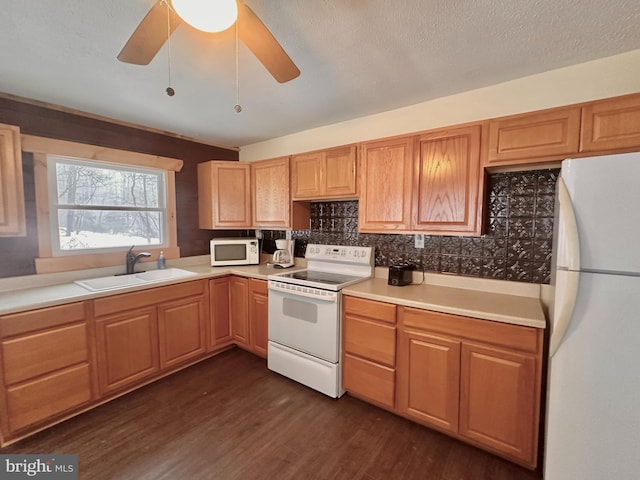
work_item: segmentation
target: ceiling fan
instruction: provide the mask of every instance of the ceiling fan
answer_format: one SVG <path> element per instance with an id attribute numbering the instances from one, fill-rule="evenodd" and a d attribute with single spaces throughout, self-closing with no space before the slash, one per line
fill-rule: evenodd
<path id="1" fill-rule="evenodd" d="M 158 0 L 142 20 L 120 52 L 117 58 L 123 62 L 140 65 L 146 65 L 150 63 L 169 37 L 182 22 L 191 23 L 179 16 L 178 0 Z M 300 76 L 300 71 L 272 34 L 251 8 L 244 4 L 243 0 L 237 0 L 237 21 L 238 35 L 240 39 L 279 83 L 284 83 Z M 234 24 L 233 19 L 228 26 Z M 201 3 L 214 3 L 210 1 Z"/>

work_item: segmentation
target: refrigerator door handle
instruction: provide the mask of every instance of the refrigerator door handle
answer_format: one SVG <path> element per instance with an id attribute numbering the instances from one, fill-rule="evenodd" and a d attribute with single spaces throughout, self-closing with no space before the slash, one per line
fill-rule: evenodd
<path id="1" fill-rule="evenodd" d="M 556 272 L 556 303 L 554 311 L 553 328 L 551 333 L 549 354 L 551 358 L 558 349 L 570 324 L 576 300 L 579 285 L 580 251 L 579 237 L 575 214 L 568 190 L 561 176 L 557 184 L 557 191 L 559 214 L 558 218 L 561 223 L 559 230 L 563 232 L 564 240 L 561 246 L 564 250 L 563 255 L 566 262 L 566 270 L 562 269 Z"/>
<path id="2" fill-rule="evenodd" d="M 559 244 L 559 248 L 563 250 L 557 254 L 562 256 L 562 261 L 560 265 L 564 266 L 571 271 L 580 271 L 580 246 L 578 230 L 575 214 L 568 189 L 562 177 L 559 177 L 557 183 L 557 194 L 559 211 L 558 220 L 561 223 L 559 231 L 563 232 L 563 242 Z"/>

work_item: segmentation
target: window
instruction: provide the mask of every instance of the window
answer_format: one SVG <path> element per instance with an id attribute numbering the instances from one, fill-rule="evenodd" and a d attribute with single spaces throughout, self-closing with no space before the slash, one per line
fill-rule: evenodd
<path id="1" fill-rule="evenodd" d="M 158 169 L 129 166 L 49 155 L 47 159 L 47 167 L 49 188 L 50 225 L 52 232 L 52 250 L 54 255 L 64 255 L 112 250 L 127 246 L 166 246 L 167 229 L 166 188 L 166 172 Z"/>
<path id="2" fill-rule="evenodd" d="M 35 260 L 36 272 L 50 273 L 101 267 L 124 267 L 126 250 L 132 245 L 151 254 L 154 261 L 161 250 L 168 259 L 181 257 L 177 242 L 175 175 L 183 168 L 183 161 L 179 159 L 22 134 L 22 151 L 33 153 L 39 255 Z"/>

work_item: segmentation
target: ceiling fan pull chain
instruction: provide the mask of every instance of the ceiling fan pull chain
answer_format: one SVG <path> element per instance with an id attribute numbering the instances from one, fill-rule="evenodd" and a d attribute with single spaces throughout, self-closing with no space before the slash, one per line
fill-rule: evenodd
<path id="1" fill-rule="evenodd" d="M 168 54 L 168 75 L 169 85 L 166 89 L 167 95 L 171 97 L 175 95 L 175 90 L 171 86 L 171 33 L 170 6 L 167 0 L 161 0 L 166 5 L 167 9 L 167 32 Z"/>
<path id="2" fill-rule="evenodd" d="M 239 98 L 239 47 L 238 49 L 239 43 L 239 36 L 238 31 L 239 29 L 238 24 L 239 20 L 237 20 L 235 26 L 235 47 L 236 53 L 235 57 L 236 69 L 236 104 L 234 105 L 234 109 L 237 113 L 241 113 L 242 109 Z"/>

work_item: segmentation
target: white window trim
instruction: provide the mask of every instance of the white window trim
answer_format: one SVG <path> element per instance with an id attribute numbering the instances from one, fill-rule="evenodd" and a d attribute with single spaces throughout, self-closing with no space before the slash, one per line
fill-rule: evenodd
<path id="1" fill-rule="evenodd" d="M 34 153 L 34 174 L 38 231 L 39 257 L 35 259 L 36 273 L 50 273 L 111 266 L 124 265 L 124 248 L 120 251 L 100 253 L 53 256 L 50 219 L 48 176 L 47 171 L 47 154 L 113 163 L 156 168 L 166 171 L 167 246 L 148 248 L 143 248 L 152 254 L 152 262 L 162 249 L 166 258 L 179 258 L 180 254 L 177 242 L 177 229 L 175 183 L 175 172 L 180 171 L 183 165 L 182 160 L 71 142 L 27 135 L 21 135 L 22 151 Z"/>

